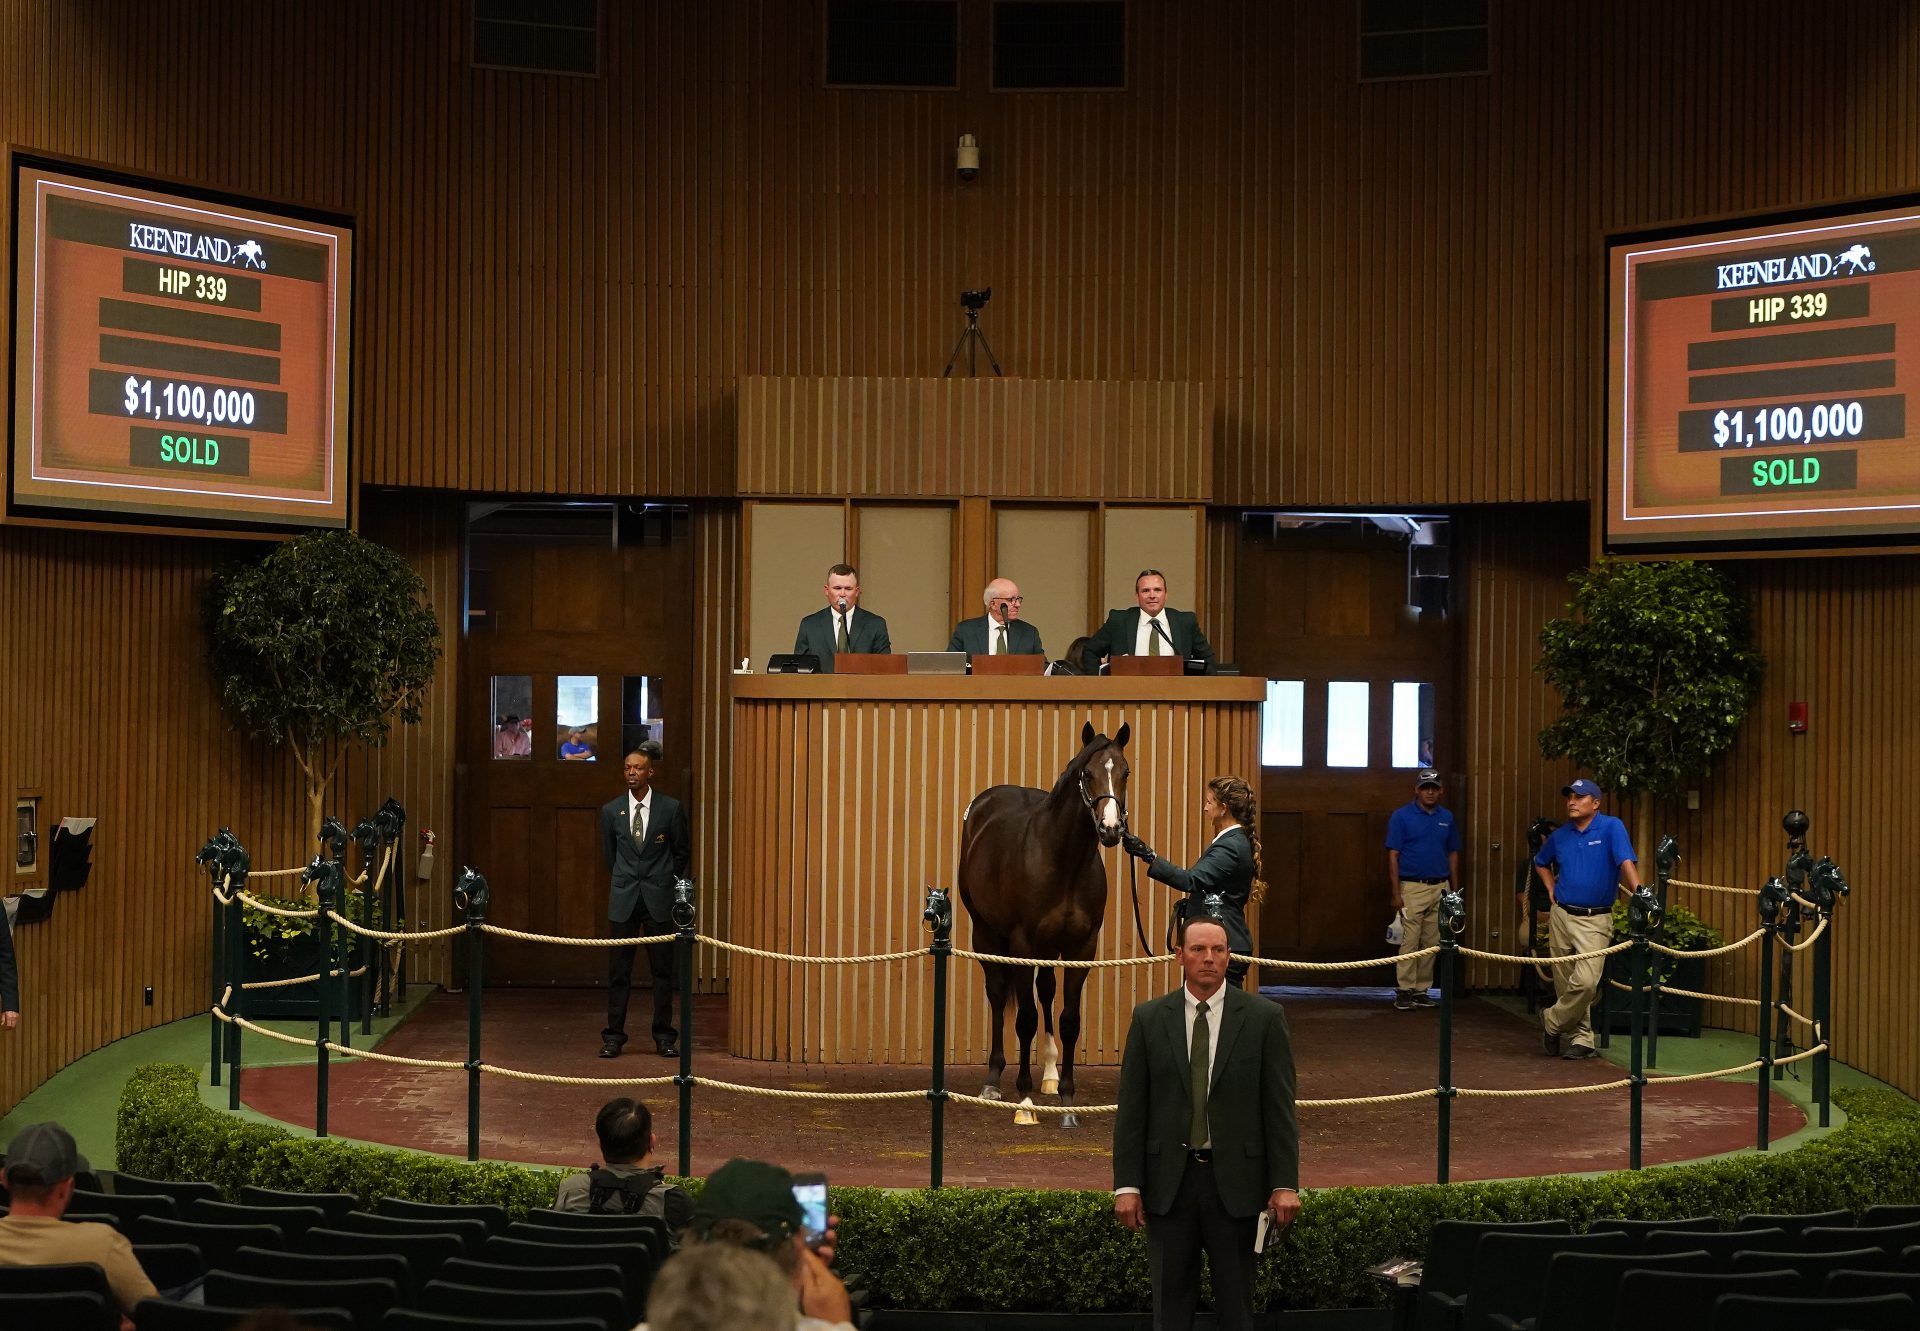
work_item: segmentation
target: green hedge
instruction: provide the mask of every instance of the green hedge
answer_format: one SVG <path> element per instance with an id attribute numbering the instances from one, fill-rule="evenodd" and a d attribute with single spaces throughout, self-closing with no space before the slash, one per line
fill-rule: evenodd
<path id="1" fill-rule="evenodd" d="M 1837 1092 L 1847 1125 L 1797 1150 L 1585 1178 L 1553 1177 L 1509 1182 L 1313 1190 L 1280 1258 L 1260 1263 L 1258 1302 L 1267 1308 L 1334 1308 L 1380 1303 L 1384 1295 L 1364 1270 L 1383 1259 L 1421 1253 L 1429 1227 L 1440 1218 L 1507 1220 L 1568 1218 L 1578 1230 L 1598 1216 L 1669 1217 L 1863 1208 L 1874 1203 L 1920 1203 L 1920 1105 L 1887 1090 Z M 863 1273 L 880 1307 L 1104 1312 L 1144 1310 L 1149 1299 L 1144 1240 L 1114 1223 L 1108 1194 L 1057 1190 L 836 1188 L 842 1266 Z M 144 1176 L 215 1181 L 231 1193 L 243 1184 L 444 1202 L 495 1201 L 516 1214 L 551 1203 L 561 1173 L 511 1165 L 480 1164 L 309 1138 L 277 1126 L 239 1121 L 203 1104 L 193 1068 L 159 1063 L 136 1069 L 120 1101 L 117 1147 L 121 1167 Z"/>

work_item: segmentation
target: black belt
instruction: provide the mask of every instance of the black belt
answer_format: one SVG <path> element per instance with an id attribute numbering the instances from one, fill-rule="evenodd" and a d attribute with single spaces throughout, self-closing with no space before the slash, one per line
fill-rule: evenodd
<path id="1" fill-rule="evenodd" d="M 1406 877 L 1402 880 L 1427 885 L 1442 885 L 1448 883 L 1449 879 L 1444 877 L 1436 878 L 1428 878 Z"/>
<path id="2" fill-rule="evenodd" d="M 1188 1157 L 1191 1161 L 1202 1164 L 1210 1164 L 1213 1157 L 1213 1152 L 1211 1148 L 1188 1149 Z"/>
<path id="3" fill-rule="evenodd" d="M 1557 908 L 1572 916 L 1581 917 L 1590 917 L 1603 914 L 1611 914 L 1612 905 L 1604 905 L 1588 907 L 1584 906 L 1573 906 L 1555 903 Z"/>

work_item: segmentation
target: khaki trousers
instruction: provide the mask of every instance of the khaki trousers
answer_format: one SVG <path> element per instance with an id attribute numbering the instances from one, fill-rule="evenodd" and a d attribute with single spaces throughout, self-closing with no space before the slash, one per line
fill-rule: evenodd
<path id="1" fill-rule="evenodd" d="M 1596 1042 L 1589 1015 L 1598 995 L 1606 959 L 1597 957 L 1572 964 L 1553 967 L 1557 1001 L 1542 1014 L 1545 1031 L 1562 1037 L 1563 1043 L 1592 1048 Z M 1577 917 L 1556 905 L 1550 915 L 1549 938 L 1551 956 L 1559 957 L 1602 950 L 1611 944 L 1611 912 Z"/>
<path id="2" fill-rule="evenodd" d="M 1398 951 L 1402 955 L 1434 946 L 1438 943 L 1437 904 L 1446 884 L 1431 884 L 1402 879 L 1400 885 L 1403 904 L 1401 923 L 1403 937 Z M 1397 988 L 1402 991 L 1424 992 L 1432 987 L 1435 957 L 1430 955 L 1412 960 L 1402 960 L 1396 965 Z"/>

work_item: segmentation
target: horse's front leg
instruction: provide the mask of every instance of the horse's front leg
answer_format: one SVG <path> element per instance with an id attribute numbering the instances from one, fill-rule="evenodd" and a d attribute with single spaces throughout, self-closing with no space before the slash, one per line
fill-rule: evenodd
<path id="1" fill-rule="evenodd" d="M 982 1099 L 998 1100 L 1003 1098 L 1000 1086 L 1006 1064 L 1004 1048 L 1004 1017 L 1011 984 L 1011 969 L 1000 964 L 983 963 L 986 989 L 992 1016 L 988 1079 L 981 1092 Z"/>

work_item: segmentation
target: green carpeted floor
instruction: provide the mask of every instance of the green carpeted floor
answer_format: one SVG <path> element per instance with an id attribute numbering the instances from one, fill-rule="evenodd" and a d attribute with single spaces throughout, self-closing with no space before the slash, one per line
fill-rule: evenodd
<path id="1" fill-rule="evenodd" d="M 33 1091 L 0 1121 L 0 1144 L 11 1140 L 18 1128 L 34 1122 L 54 1120 L 71 1130 L 82 1153 L 97 1170 L 115 1168 L 115 1120 L 122 1087 L 135 1066 L 156 1062 L 184 1063 L 202 1070 L 203 1092 L 212 1104 L 226 1105 L 226 1087 L 211 1088 L 205 1079 L 211 1046 L 208 1016 L 200 1016 L 177 1021 L 123 1038 L 78 1060 Z M 312 1049 L 252 1036 L 245 1042 L 245 1065 L 250 1068 L 313 1061 Z M 430 985 L 412 985 L 389 1017 L 373 1019 L 372 1047 L 399 1025 L 436 989 Z M 273 1030 L 311 1040 L 315 1033 L 314 1022 L 268 1021 L 258 1023 Z M 363 1042 L 357 1024 L 354 1028 L 355 1044 Z M 243 1108 L 241 1115 L 268 1121 Z"/>

